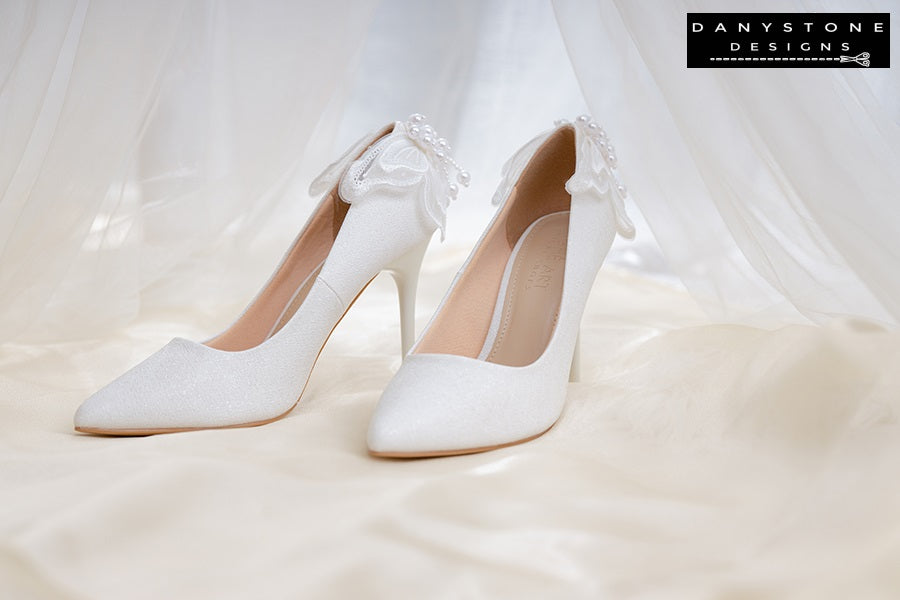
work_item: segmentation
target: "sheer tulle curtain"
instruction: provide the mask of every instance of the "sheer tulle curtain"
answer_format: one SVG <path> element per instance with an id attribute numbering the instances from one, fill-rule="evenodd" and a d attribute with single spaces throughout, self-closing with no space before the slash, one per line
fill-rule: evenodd
<path id="1" fill-rule="evenodd" d="M 629 0 L 588 2 L 554 0 L 557 19 L 587 101 L 594 113 L 609 121 L 629 186 L 674 270 L 714 317 L 770 324 L 802 315 L 819 323 L 838 315 L 859 315 L 893 326 L 900 320 L 900 203 L 900 78 L 897 70 L 783 69 L 685 69 L 685 12 L 747 12 L 864 11 L 891 12 L 896 23 L 897 2 L 824 2 L 746 1 L 742 2 Z M 897 44 L 893 45 L 892 64 L 898 65 Z"/>
<path id="2" fill-rule="evenodd" d="M 900 280 L 892 275 L 898 265 L 898 182 L 900 86 L 893 70 L 688 70 L 684 68 L 684 13 L 690 10 L 890 10 L 890 3 L 743 2 L 733 7 L 714 2 L 549 0 L 421 2 L 411 0 L 247 3 L 223 1 L 153 3 L 63 0 L 0 3 L 0 340 L 57 340 L 98 336 L 155 310 L 216 312 L 245 300 L 260 285 L 312 205 L 304 184 L 362 132 L 414 111 L 425 112 L 454 143 L 457 158 L 473 175 L 473 189 L 465 191 L 448 214 L 448 246 L 464 247 L 477 236 L 493 209 L 488 202 L 502 163 L 516 148 L 555 119 L 589 110 L 605 124 L 619 150 L 621 169 L 637 205 L 629 208 L 638 223 L 638 242 L 614 246 L 612 261 L 651 275 L 674 273 L 715 318 L 767 324 L 853 314 L 894 325 L 900 317 Z"/>
<path id="3" fill-rule="evenodd" d="M 309 180 L 363 132 L 416 111 L 424 112 L 456 145 L 456 154 L 476 180 L 450 211 L 447 247 L 463 248 L 477 237 L 493 209 L 489 201 L 502 163 L 519 145 L 559 116 L 587 110 L 547 0 L 426 3 L 410 0 L 333 2 L 171 2 L 161 8 L 140 2 L 82 1 L 5 3 L 0 7 L 3 30 L 0 98 L 4 128 L 0 209 L 0 340 L 41 341 L 101 336 L 141 315 L 168 309 L 167 318 L 188 318 L 198 310 L 218 317 L 250 297 L 263 281 L 313 205 L 305 190 Z"/>
<path id="4" fill-rule="evenodd" d="M 3 127 L 0 168 L 0 340 L 41 341 L 101 336 L 143 314 L 169 308 L 181 313 L 199 310 L 213 313 L 247 299 L 266 276 L 312 205 L 304 185 L 362 132 L 415 111 L 426 112 L 457 144 L 457 153 L 476 177 L 476 186 L 451 213 L 450 245 L 463 245 L 477 235 L 491 211 L 488 200 L 501 163 L 516 146 L 557 117 L 586 108 L 546 0 L 430 3 L 408 0 L 332 2 L 168 2 L 164 6 L 135 2 L 73 1 L 0 4 L 0 121 Z M 550 98 L 544 92 L 547 85 L 557 90 Z"/>
<path id="5" fill-rule="evenodd" d="M 132 320 L 139 311 L 175 306 L 207 307 L 244 290 L 246 282 L 258 283 L 265 275 L 246 263 L 278 228 L 272 224 L 295 210 L 286 191 L 298 171 L 306 145 L 328 103 L 342 90 L 370 22 L 375 2 L 261 2 L 216 1 L 124 2 L 109 0 L 12 1 L 0 3 L 0 282 L 0 340 L 54 340 L 98 336 Z"/>

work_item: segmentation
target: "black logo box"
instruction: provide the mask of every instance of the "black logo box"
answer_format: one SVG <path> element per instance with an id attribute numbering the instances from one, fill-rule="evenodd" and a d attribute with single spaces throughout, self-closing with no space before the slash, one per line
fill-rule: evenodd
<path id="1" fill-rule="evenodd" d="M 687 68 L 864 68 L 890 68 L 890 13 L 687 13 Z"/>

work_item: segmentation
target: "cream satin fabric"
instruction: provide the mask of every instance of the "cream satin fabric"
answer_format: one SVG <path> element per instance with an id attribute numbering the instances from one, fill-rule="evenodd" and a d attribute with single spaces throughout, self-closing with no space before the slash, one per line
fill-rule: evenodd
<path id="1" fill-rule="evenodd" d="M 417 461 L 376 460 L 365 455 L 366 422 L 382 389 L 400 363 L 393 282 L 380 276 L 358 301 L 327 345 L 301 405 L 283 421 L 252 429 L 113 439 L 77 435 L 71 431 L 71 412 L 87 394 L 177 334 L 202 338 L 234 315 L 151 314 L 112 339 L 41 347 L 3 346 L 0 387 L 0 596 L 11 598 L 498 598 L 889 598 L 899 589 L 900 525 L 896 517 L 900 491 L 896 470 L 900 439 L 896 417 L 900 404 L 900 337 L 854 321 L 838 321 L 825 328 L 796 325 L 770 331 L 743 326 L 710 324 L 686 293 L 606 267 L 596 283 L 583 326 L 584 382 L 570 385 L 568 405 L 559 424 L 533 443 L 484 454 Z M 421 327 L 467 249 L 430 251 L 420 289 Z"/>

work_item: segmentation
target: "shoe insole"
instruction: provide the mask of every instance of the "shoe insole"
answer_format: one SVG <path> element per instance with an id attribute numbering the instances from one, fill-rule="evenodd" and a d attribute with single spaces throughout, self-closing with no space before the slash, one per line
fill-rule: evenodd
<path id="1" fill-rule="evenodd" d="M 552 335 L 558 318 L 563 286 L 568 233 L 569 211 L 562 211 L 546 215 L 536 220 L 522 233 L 507 262 L 490 326 L 479 359 L 510 366 L 524 366 L 530 364 L 542 355 Z"/>

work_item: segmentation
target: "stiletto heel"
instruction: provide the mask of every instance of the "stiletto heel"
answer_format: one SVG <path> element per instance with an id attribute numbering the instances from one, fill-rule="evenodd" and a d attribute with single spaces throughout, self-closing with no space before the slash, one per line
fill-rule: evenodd
<path id="1" fill-rule="evenodd" d="M 421 264 L 429 243 L 427 239 L 424 243 L 412 249 L 394 262 L 385 269 L 393 278 L 397 287 L 400 316 L 401 347 L 403 356 L 407 355 L 415 340 L 415 312 L 418 280 Z"/>
<path id="2" fill-rule="evenodd" d="M 78 409 L 73 420 L 77 431 L 114 435 L 142 435 L 202 429 L 252 426 L 274 421 L 288 414 L 299 401 L 314 366 L 331 333 L 366 285 L 383 270 L 391 271 L 397 283 L 400 296 L 402 344 L 405 353 L 413 343 L 416 286 L 419 266 L 428 243 L 436 229 L 444 230 L 446 208 L 459 192 L 449 174 L 456 172 L 458 184 L 467 185 L 470 177 L 451 157 L 447 140 L 438 137 L 422 115 L 414 114 L 406 122 L 396 122 L 363 138 L 312 182 L 310 195 L 323 197 L 307 223 L 264 288 L 231 327 L 203 344 L 178 338 L 88 398 Z"/>
<path id="3" fill-rule="evenodd" d="M 560 418 L 566 400 L 567 382 L 580 379 L 579 327 L 592 284 L 617 232 L 630 239 L 635 231 L 623 208 L 627 191 L 617 178 L 615 153 L 604 130 L 585 115 L 571 123 L 563 121 L 525 145 L 504 167 L 504 178 L 493 200 L 502 206 L 459 272 L 444 300 L 384 391 L 369 423 L 368 450 L 375 456 L 404 457 L 436 456 L 479 452 L 530 440 L 544 433 Z"/>
<path id="4" fill-rule="evenodd" d="M 581 368 L 580 345 L 580 328 L 576 338 L 574 349 L 569 375 L 569 382 L 576 383 L 581 380 Z"/>

